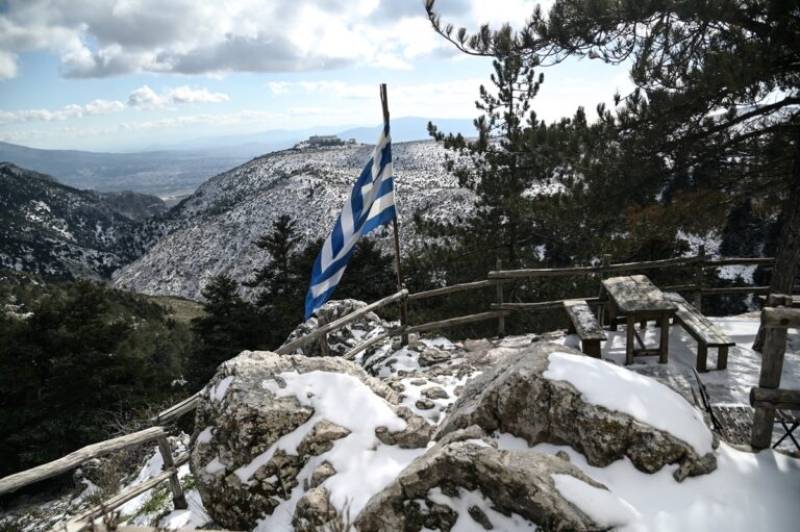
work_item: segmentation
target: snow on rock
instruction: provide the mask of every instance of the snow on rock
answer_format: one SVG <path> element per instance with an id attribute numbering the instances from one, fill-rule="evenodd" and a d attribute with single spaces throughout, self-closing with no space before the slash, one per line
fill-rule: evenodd
<path id="1" fill-rule="evenodd" d="M 493 442 L 485 437 L 480 428 L 474 427 L 449 434 L 405 469 L 391 484 L 373 497 L 355 520 L 355 526 L 361 532 L 392 530 L 471 530 L 505 530 L 512 531 L 535 530 L 538 526 L 545 530 L 598 530 L 603 528 L 587 514 L 566 499 L 557 488 L 554 478 L 563 475 L 570 476 L 600 490 L 605 489 L 567 461 L 530 450 L 520 451 L 498 450 Z"/>
<path id="2" fill-rule="evenodd" d="M 672 475 L 675 465 L 652 474 L 643 474 L 626 457 L 602 468 L 589 464 L 585 456 L 569 447 L 542 443 L 533 447 L 534 451 L 567 456 L 573 464 L 592 478 L 605 485 L 616 498 L 635 509 L 635 513 L 625 525 L 616 529 L 625 532 L 658 532 L 723 530 L 728 532 L 766 530 L 777 532 L 795 531 L 800 520 L 800 506 L 796 502 L 800 487 L 800 461 L 770 450 L 754 453 L 740 451 L 722 442 L 716 452 L 718 467 L 714 472 L 676 483 Z M 607 511 L 606 500 L 599 498 L 580 498 L 562 490 L 563 495 L 590 515 Z"/>
<path id="3" fill-rule="evenodd" d="M 432 427 L 399 403 L 396 393 L 383 383 L 369 376 L 356 364 L 337 357 L 309 357 L 261 352 L 245 352 L 221 365 L 201 396 L 196 419 L 197 442 L 190 460 L 206 509 L 216 522 L 230 529 L 290 530 L 299 523 L 322 525 L 339 512 L 357 512 L 372 494 L 394 479 L 402 469 L 424 450 L 430 438 Z"/>
<path id="4" fill-rule="evenodd" d="M 699 456 L 712 452 L 713 435 L 705 423 L 701 414 L 675 391 L 653 379 L 643 376 L 621 367 L 590 357 L 555 351 L 548 356 L 549 364 L 543 376 L 548 379 L 568 382 L 578 390 L 585 401 L 616 411 L 626 413 L 641 422 L 668 433 L 690 444 Z"/>
<path id="5" fill-rule="evenodd" d="M 614 386 L 624 386 L 626 379 L 606 368 L 594 365 L 608 363 L 591 359 L 557 344 L 540 342 L 507 357 L 503 361 L 469 382 L 449 415 L 442 423 L 435 437 L 440 438 L 455 430 L 477 425 L 488 433 L 505 432 L 524 439 L 531 444 L 544 442 L 567 443 L 587 456 L 589 462 L 598 465 L 606 465 L 626 456 L 642 471 L 654 472 L 677 462 L 681 467 L 675 471 L 675 479 L 682 480 L 688 476 L 708 473 L 715 469 L 715 457 L 705 437 L 707 433 L 689 422 L 674 421 L 681 429 L 685 424 L 701 432 L 702 436 L 688 435 L 691 430 L 681 431 L 681 437 L 639 419 L 626 412 L 609 408 L 584 397 L 580 390 L 565 380 L 554 380 L 547 375 L 553 353 L 567 353 L 590 363 L 575 362 L 572 369 L 580 374 L 581 383 L 596 380 L 598 386 L 604 387 L 606 378 L 613 377 L 615 384 L 605 388 L 607 396 L 616 393 Z M 670 413 L 677 412 L 692 419 L 690 404 L 680 409 L 673 404 Z M 646 406 L 660 412 L 671 406 L 648 402 Z M 646 379 L 652 389 L 661 389 L 656 380 Z M 621 371 L 630 373 L 626 380 L 638 382 L 638 377 L 625 369 Z M 699 452 L 682 438 L 687 437 L 698 444 Z M 637 393 L 636 389 L 625 387 L 626 393 Z M 556 372 L 560 367 L 556 355 Z M 641 418 L 650 418 L 640 412 Z"/>
<path id="6" fill-rule="evenodd" d="M 382 334 L 391 327 L 392 323 L 384 321 L 373 312 L 369 312 L 358 319 L 328 334 L 327 339 L 330 356 L 342 356 L 355 347 L 371 338 Z M 309 334 L 324 324 L 330 323 L 346 315 L 366 307 L 367 303 L 351 299 L 328 301 L 307 320 L 296 327 L 289 335 L 284 343 L 285 344 Z M 319 343 L 315 341 L 297 349 L 292 353 L 307 356 L 322 356 Z"/>
<path id="7" fill-rule="evenodd" d="M 596 523 L 605 528 L 616 528 L 626 524 L 638 518 L 638 512 L 628 503 L 622 500 L 607 489 L 599 488 L 570 475 L 558 474 L 552 476 L 557 490 L 571 503 L 579 508 L 593 519 Z"/>

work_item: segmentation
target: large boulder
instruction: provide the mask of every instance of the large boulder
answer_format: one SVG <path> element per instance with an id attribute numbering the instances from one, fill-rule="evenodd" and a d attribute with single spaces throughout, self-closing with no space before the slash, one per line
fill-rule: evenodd
<path id="1" fill-rule="evenodd" d="M 390 327 L 390 323 L 383 321 L 375 312 L 368 312 L 356 320 L 328 334 L 327 337 L 329 356 L 342 356 L 359 344 L 372 337 L 382 334 Z M 352 299 L 328 301 L 307 320 L 296 327 L 289 335 L 284 343 L 287 344 L 292 341 L 309 334 L 321 326 L 334 321 L 348 314 L 366 307 L 367 303 Z M 323 356 L 318 342 L 313 342 L 295 350 L 292 354 L 297 354 L 307 356 Z"/>
<path id="2" fill-rule="evenodd" d="M 673 475 L 679 481 L 688 476 L 707 473 L 717 468 L 713 449 L 717 443 L 700 413 L 673 390 L 655 380 L 604 361 L 585 356 L 577 351 L 557 344 L 540 342 L 508 356 L 499 364 L 470 381 L 437 433 L 437 439 L 457 430 L 476 424 L 488 432 L 508 433 L 524 439 L 531 445 L 545 442 L 569 445 L 586 456 L 590 465 L 605 466 L 625 456 L 640 470 L 652 473 L 669 464 L 680 464 Z"/>
<path id="3" fill-rule="evenodd" d="M 221 365 L 216 374 L 203 391 L 196 415 L 195 443 L 190 462 L 205 507 L 211 517 L 222 526 L 236 530 L 251 529 L 265 519 L 274 530 L 290 529 L 292 518 L 304 523 L 318 523 L 336 518 L 348 495 L 343 487 L 358 483 L 362 488 L 360 505 L 392 479 L 408 463 L 422 453 L 430 438 L 433 428 L 406 408 L 398 406 L 397 393 L 352 362 L 332 357 L 310 357 L 247 351 Z M 370 469 L 380 465 L 380 474 Z"/>
<path id="4" fill-rule="evenodd" d="M 603 530 L 626 524 L 635 511 L 565 459 L 528 450 L 497 450 L 494 442 L 484 436 L 479 428 L 473 427 L 450 434 L 405 469 L 394 482 L 372 498 L 356 519 L 355 526 L 361 532 L 375 532 L 389 530 L 416 532 L 422 530 L 502 530 L 532 528 L 548 531 L 576 531 Z M 589 493 L 592 498 L 604 507 L 603 515 L 593 518 L 562 494 L 561 489 L 572 495 L 577 487 L 582 494 Z"/>

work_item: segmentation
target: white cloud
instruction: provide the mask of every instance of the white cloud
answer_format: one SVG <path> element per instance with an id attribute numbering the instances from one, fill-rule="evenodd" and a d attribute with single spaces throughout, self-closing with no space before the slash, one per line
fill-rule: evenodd
<path id="1" fill-rule="evenodd" d="M 71 104 L 56 110 L 38 109 L 32 109 L 13 111 L 0 111 L 0 124 L 31 122 L 41 121 L 48 122 L 60 121 L 87 116 L 107 114 L 123 110 L 125 106 L 122 102 L 98 99 L 83 105 Z"/>
<path id="2" fill-rule="evenodd" d="M 15 54 L 27 51 L 45 50 L 60 57 L 62 75 L 69 77 L 103 77 L 135 72 L 169 72 L 189 74 L 218 74 L 228 72 L 290 72 L 331 69 L 354 63 L 395 68 L 409 68 L 411 59 L 434 53 L 456 53 L 431 28 L 425 13 L 423 0 L 231 0 L 224 2 L 213 0 L 7 0 L 0 18 L 0 77 L 16 76 Z M 532 9 L 533 2 L 521 0 L 438 0 L 437 9 L 449 20 L 476 28 L 486 16 L 493 22 L 506 18 L 518 18 Z"/>
<path id="3" fill-rule="evenodd" d="M 467 78 L 438 82 L 395 84 L 389 84 L 389 97 L 392 116 L 420 116 L 445 118 L 471 116 L 474 112 L 474 102 L 478 95 L 478 86 L 486 83 L 486 79 L 474 78 Z M 340 80 L 327 80 L 323 81 L 267 82 L 267 89 L 276 96 L 284 97 L 299 94 L 315 95 L 315 101 L 328 101 L 333 106 L 319 107 L 320 123 L 340 118 L 341 115 L 369 123 L 378 117 L 374 114 L 379 111 L 377 84 L 353 83 Z"/>
<path id="4" fill-rule="evenodd" d="M 117 100 L 96 99 L 84 105 L 71 104 L 55 110 L 43 109 L 28 109 L 12 111 L 0 111 L 0 124 L 22 123 L 29 122 L 52 122 L 83 118 L 87 116 L 105 115 L 126 110 L 126 104 Z M 194 103 L 216 103 L 228 101 L 229 95 L 219 92 L 212 92 L 205 88 L 194 88 L 187 86 L 182 86 L 170 89 L 158 94 L 145 84 L 131 93 L 128 99 L 127 106 L 146 109 L 162 109 L 174 105 Z"/>
<path id="5" fill-rule="evenodd" d="M 160 95 L 147 85 L 143 86 L 133 91 L 128 98 L 128 104 L 132 107 L 151 109 L 166 107 L 172 105 L 195 103 L 217 103 L 229 101 L 229 95 L 219 92 L 212 92 L 205 88 L 194 88 L 187 86 L 183 86 L 167 90 Z"/>
<path id="6" fill-rule="evenodd" d="M 5 79 L 14 78 L 17 74 L 17 67 L 15 54 L 0 50 L 0 80 Z"/>

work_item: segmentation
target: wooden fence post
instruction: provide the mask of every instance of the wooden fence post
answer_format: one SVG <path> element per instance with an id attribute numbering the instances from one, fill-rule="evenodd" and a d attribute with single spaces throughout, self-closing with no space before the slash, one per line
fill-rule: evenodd
<path id="1" fill-rule="evenodd" d="M 409 340 L 409 336 L 406 331 L 408 326 L 408 295 L 405 284 L 402 284 L 400 289 L 406 292 L 404 296 L 401 300 L 400 317 L 401 324 L 400 324 L 403 331 L 401 335 L 401 346 L 406 346 Z"/>
<path id="2" fill-rule="evenodd" d="M 327 334 L 328 333 L 324 332 L 319 336 L 318 340 L 320 351 L 320 355 L 325 357 L 329 356 L 329 348 L 328 343 Z M 317 326 L 319 328 L 327 324 L 327 320 L 322 316 L 319 316 Z"/>
<path id="3" fill-rule="evenodd" d="M 173 496 L 173 504 L 175 509 L 187 509 L 188 505 L 181 486 L 173 458 L 171 448 L 166 437 L 162 437 L 158 439 L 158 447 L 163 460 L 163 469 L 166 470 L 170 468 L 174 469 L 173 474 L 168 478 Z"/>
<path id="4" fill-rule="evenodd" d="M 608 320 L 607 304 L 603 299 L 605 295 L 603 288 L 602 281 L 609 276 L 608 272 L 602 271 L 599 276 L 601 283 L 599 290 L 600 304 L 598 308 L 598 322 L 602 327 Z M 600 265 L 601 269 L 607 268 L 611 262 L 612 254 L 603 254 L 602 256 Z"/>
<path id="5" fill-rule="evenodd" d="M 698 256 L 699 260 L 695 266 L 694 277 L 695 290 L 694 295 L 694 300 L 693 302 L 696 309 L 700 312 L 702 312 L 702 292 L 704 285 L 704 263 L 706 256 L 704 244 L 700 244 L 698 248 Z"/>
<path id="6" fill-rule="evenodd" d="M 786 327 L 763 327 L 763 314 L 762 317 L 762 327 L 764 331 L 764 341 L 762 353 L 762 361 L 758 388 L 773 389 L 779 388 L 786 346 L 787 332 Z M 775 409 L 771 407 L 755 407 L 751 437 L 751 447 L 756 450 L 768 448 L 771 444 L 775 413 Z M 771 294 L 768 299 L 768 307 L 791 305 L 791 296 L 776 294 Z"/>
<path id="7" fill-rule="evenodd" d="M 501 279 L 496 279 L 496 285 L 497 303 L 501 305 L 504 303 L 503 284 Z M 498 337 L 501 337 L 505 335 L 505 318 L 502 313 L 498 318 Z M 496 270 L 498 271 L 502 270 L 502 260 L 499 258 L 497 258 L 496 263 Z"/>

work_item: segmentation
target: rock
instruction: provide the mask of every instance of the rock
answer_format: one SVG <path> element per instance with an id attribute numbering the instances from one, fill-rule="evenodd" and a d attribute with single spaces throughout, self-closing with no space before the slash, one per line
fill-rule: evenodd
<path id="1" fill-rule="evenodd" d="M 295 489 L 304 490 L 305 503 L 298 518 L 312 522 L 310 515 L 319 508 L 324 480 L 339 473 L 325 457 L 338 440 L 351 437 L 350 429 L 320 416 L 312 406 L 315 393 L 306 392 L 300 397 L 294 394 L 307 389 L 302 376 L 314 372 L 328 372 L 333 377 L 351 379 L 336 388 L 348 390 L 342 397 L 350 397 L 353 378 L 361 382 L 367 390 L 359 393 L 374 394 L 374 401 L 395 412 L 397 420 L 392 432 L 385 428 L 385 440 L 404 447 L 426 447 L 434 428 L 406 408 L 398 406 L 398 395 L 389 386 L 370 376 L 355 363 L 336 357 L 311 357 L 247 351 L 221 365 L 214 377 L 202 392 L 196 414 L 195 446 L 191 454 L 190 465 L 206 510 L 213 519 L 223 527 L 236 530 L 252 529 L 260 519 L 272 514 L 278 506 L 289 501 Z M 340 408 L 354 410 L 365 407 L 362 400 L 357 404 L 342 403 Z M 301 382 L 293 392 L 292 382 Z M 399 430 L 404 419 L 406 428 Z"/>
<path id="2" fill-rule="evenodd" d="M 376 430 L 376 435 L 380 441 L 388 445 L 396 445 L 402 448 L 421 448 L 426 446 L 431 439 L 434 431 L 434 427 L 428 423 L 421 417 L 413 414 L 411 410 L 406 407 L 399 407 L 396 413 L 407 422 L 407 426 L 405 430 L 396 432 L 390 432 L 385 427 L 381 427 Z"/>
<path id="3" fill-rule="evenodd" d="M 646 424 L 625 413 L 615 411 L 584 401 L 580 392 L 570 382 L 546 379 L 543 375 L 549 364 L 548 355 L 553 352 L 568 352 L 582 357 L 578 352 L 557 344 L 539 343 L 507 357 L 503 364 L 492 368 L 468 383 L 449 416 L 444 420 L 435 438 L 439 439 L 450 432 L 473 425 L 481 426 L 487 433 L 504 432 L 523 438 L 531 445 L 546 442 L 557 444 L 568 444 L 586 456 L 589 464 L 603 467 L 623 457 L 628 457 L 639 470 L 652 473 L 669 464 L 680 464 L 674 475 L 678 481 L 688 476 L 707 473 L 716 469 L 716 460 L 712 451 L 699 455 L 693 446 L 669 433 Z"/>
<path id="4" fill-rule="evenodd" d="M 572 531 L 602 530 L 609 527 L 597 523 L 563 497 L 555 486 L 553 475 L 570 475 L 596 488 L 605 489 L 603 485 L 592 480 L 574 466 L 555 457 L 531 451 L 502 451 L 480 440 L 469 439 L 453 441 L 471 434 L 463 434 L 453 437 L 451 432 L 448 444 L 438 443 L 409 465 L 396 480 L 379 493 L 373 496 L 357 517 L 354 524 L 360 532 L 399 530 L 414 532 L 425 529 L 451 530 L 458 517 L 455 509 L 444 503 L 443 499 L 465 496 L 470 492 L 477 492 L 488 500 L 487 507 L 506 516 L 516 514 L 543 530 Z M 500 523 L 493 522 L 485 510 L 477 506 L 468 510 L 468 516 L 484 529 L 502 530 Z"/>
<path id="5" fill-rule="evenodd" d="M 329 352 L 329 356 L 342 356 L 369 338 L 383 333 L 390 325 L 372 312 L 370 312 L 339 329 L 328 334 L 327 340 Z M 291 332 L 284 343 L 285 344 L 310 333 L 320 326 L 334 321 L 350 313 L 365 307 L 367 303 L 351 299 L 327 301 L 313 316 L 301 324 Z M 320 349 L 319 342 L 312 342 L 291 353 L 306 356 L 322 356 Z"/>
<path id="6" fill-rule="evenodd" d="M 336 520 L 338 516 L 336 510 L 330 502 L 329 493 L 324 487 L 315 487 L 304 494 L 298 501 L 292 521 L 292 525 L 295 530 L 324 530 L 331 529 L 330 524 Z"/>
<path id="7" fill-rule="evenodd" d="M 421 352 L 418 359 L 419 365 L 425 367 L 448 362 L 451 358 L 451 354 L 437 348 L 427 348 Z"/>
<path id="8" fill-rule="evenodd" d="M 325 461 L 317 467 L 313 472 L 309 484 L 309 488 L 315 488 L 324 482 L 328 478 L 336 474 L 335 469 L 329 462 Z"/>
<path id="9" fill-rule="evenodd" d="M 449 393 L 441 387 L 437 386 L 433 386 L 428 388 L 423 389 L 421 393 L 425 397 L 429 399 L 445 399 L 449 398 Z"/>
<path id="10" fill-rule="evenodd" d="M 316 424 L 306 439 L 297 447 L 300 454 L 307 455 L 318 456 L 330 450 L 333 446 L 334 441 L 345 437 L 350 434 L 349 430 L 326 420 L 322 420 Z"/>
<path id="11" fill-rule="evenodd" d="M 415 405 L 418 409 L 423 410 L 429 410 L 434 408 L 436 404 L 432 401 L 428 399 L 421 399 L 417 401 L 416 401 Z"/>

